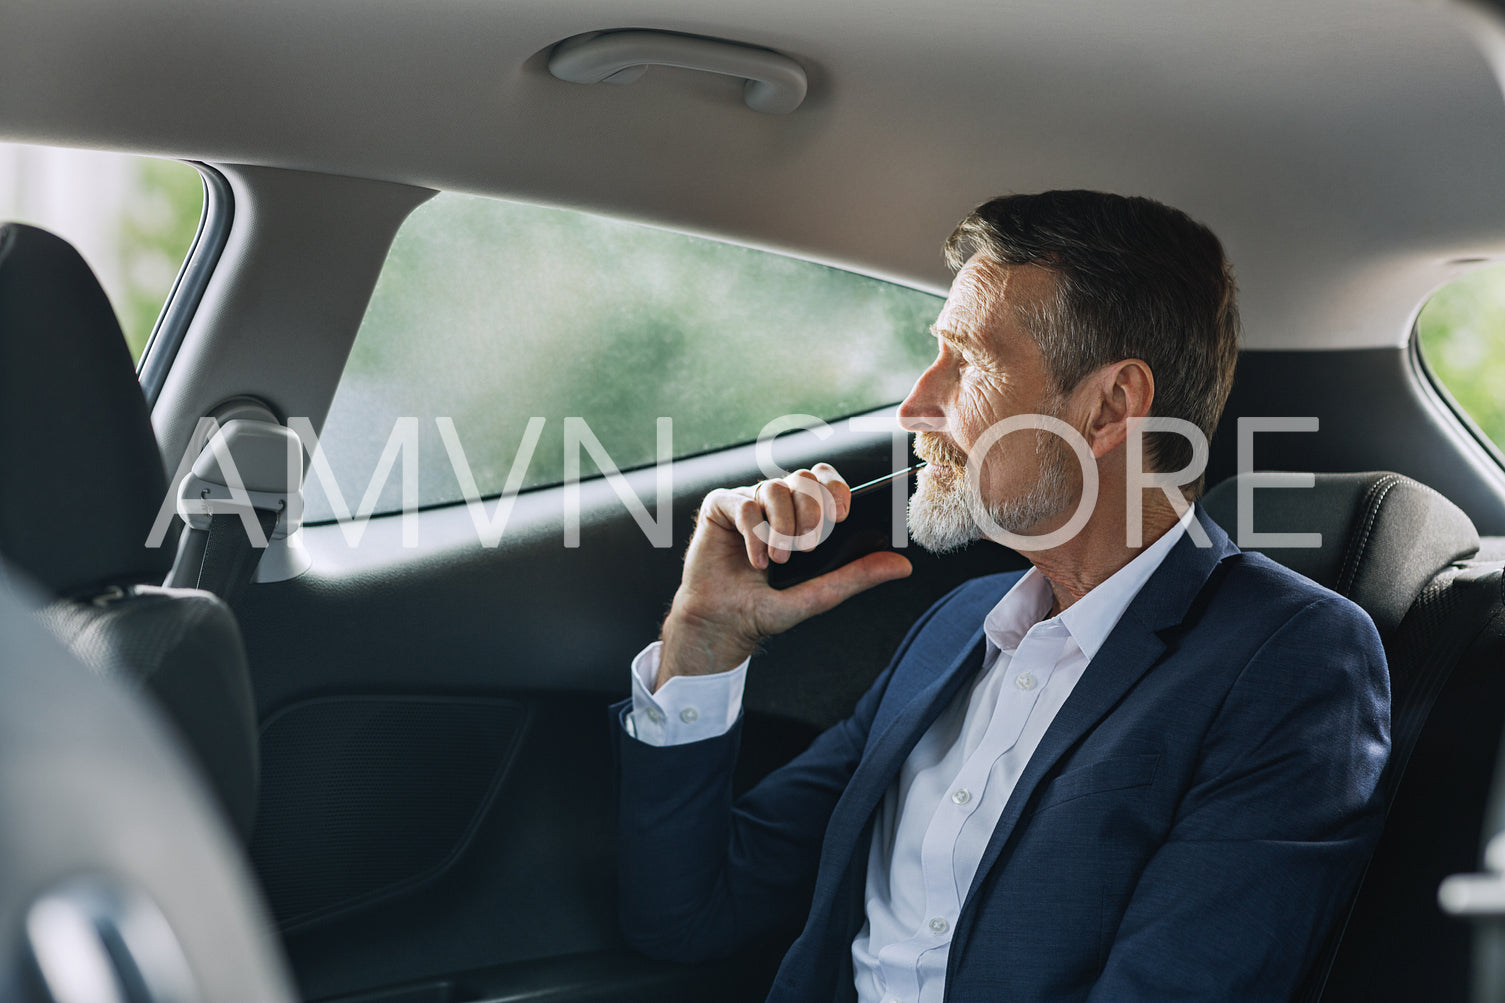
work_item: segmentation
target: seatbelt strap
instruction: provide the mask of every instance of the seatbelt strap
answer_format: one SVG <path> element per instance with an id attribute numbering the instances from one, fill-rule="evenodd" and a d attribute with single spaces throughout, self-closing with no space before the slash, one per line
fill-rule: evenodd
<path id="1" fill-rule="evenodd" d="M 211 517 L 195 587 L 215 593 L 227 603 L 231 602 L 240 589 L 251 580 L 265 548 L 255 547 L 249 538 L 241 517 L 234 514 L 215 514 Z M 254 512 L 264 540 L 269 538 L 279 514 L 276 510 L 256 508 Z"/>

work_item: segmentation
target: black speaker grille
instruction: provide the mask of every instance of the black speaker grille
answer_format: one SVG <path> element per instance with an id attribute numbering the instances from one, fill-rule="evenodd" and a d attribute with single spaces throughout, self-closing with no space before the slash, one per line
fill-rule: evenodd
<path id="1" fill-rule="evenodd" d="M 508 700 L 375 696 L 322 698 L 295 704 L 270 717 L 261 734 L 262 771 L 257 816 L 250 852 L 280 926 L 285 930 L 308 926 L 413 887 L 440 874 L 459 855 L 493 799 L 518 745 L 528 715 L 521 704 Z"/>

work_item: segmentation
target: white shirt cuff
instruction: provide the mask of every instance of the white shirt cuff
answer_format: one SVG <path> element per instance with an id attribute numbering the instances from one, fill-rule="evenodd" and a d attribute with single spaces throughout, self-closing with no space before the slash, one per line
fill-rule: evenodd
<path id="1" fill-rule="evenodd" d="M 726 734 L 740 715 L 748 659 L 729 671 L 699 676 L 675 676 L 654 692 L 659 665 L 661 642 L 653 642 L 638 654 L 632 664 L 632 709 L 626 722 L 629 734 L 651 746 L 669 746 L 705 740 Z"/>

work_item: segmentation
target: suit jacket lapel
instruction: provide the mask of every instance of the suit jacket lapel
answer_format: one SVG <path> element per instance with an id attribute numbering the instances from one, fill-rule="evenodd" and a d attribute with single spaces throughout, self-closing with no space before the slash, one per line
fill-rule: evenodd
<path id="1" fill-rule="evenodd" d="M 953 657 L 913 698 L 909 699 L 869 745 L 848 786 L 861 793 L 861 801 L 853 805 L 860 813 L 859 822 L 875 807 L 919 739 L 955 696 L 962 684 L 973 676 L 982 663 L 986 642 L 979 617 L 977 628 L 970 633 L 960 654 Z"/>
<path id="2" fill-rule="evenodd" d="M 1211 547 L 1197 548 L 1189 533 L 1183 535 L 1129 605 L 1046 732 L 1012 792 L 980 862 L 963 907 L 963 916 L 971 912 L 968 906 L 1007 843 L 1036 788 L 1064 754 L 1092 729 L 1158 660 L 1166 646 L 1158 632 L 1180 624 L 1216 566 L 1226 557 L 1239 552 L 1222 530 L 1198 507 L 1196 514 L 1211 540 Z"/>
<path id="3" fill-rule="evenodd" d="M 868 821 L 914 746 L 963 685 L 980 668 L 985 648 L 983 617 L 1018 578 L 1013 576 L 994 589 L 947 609 L 946 616 L 929 625 L 907 654 L 906 673 L 892 682 L 884 703 L 895 708 L 891 717 L 882 715 L 874 722 L 875 731 L 828 824 L 813 902 L 831 904 L 840 893 L 839 884 L 852 879 L 853 862 L 865 861 L 870 839 L 865 837 Z M 909 693 L 893 688 L 919 684 Z M 865 878 L 865 868 L 858 867 L 857 881 Z"/>
<path id="4" fill-rule="evenodd" d="M 969 673 L 965 669 L 980 666 L 984 649 L 980 628 L 974 641 L 924 688 L 905 705 L 870 746 L 855 771 L 833 814 L 824 842 L 828 855 L 866 851 L 856 845 L 858 837 L 910 751 L 930 724 L 946 705 Z M 833 878 L 844 872 L 846 861 L 822 860 L 820 874 L 822 879 Z"/>

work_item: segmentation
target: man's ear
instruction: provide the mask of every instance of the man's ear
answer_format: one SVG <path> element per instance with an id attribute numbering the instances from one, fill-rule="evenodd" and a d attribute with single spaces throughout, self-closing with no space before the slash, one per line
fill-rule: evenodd
<path id="1" fill-rule="evenodd" d="M 1083 434 L 1095 458 L 1101 458 L 1127 442 L 1128 419 L 1148 417 L 1154 396 L 1154 378 L 1150 367 L 1141 360 L 1131 358 L 1107 365 L 1082 381 L 1078 389 L 1083 395 L 1086 423 Z"/>

